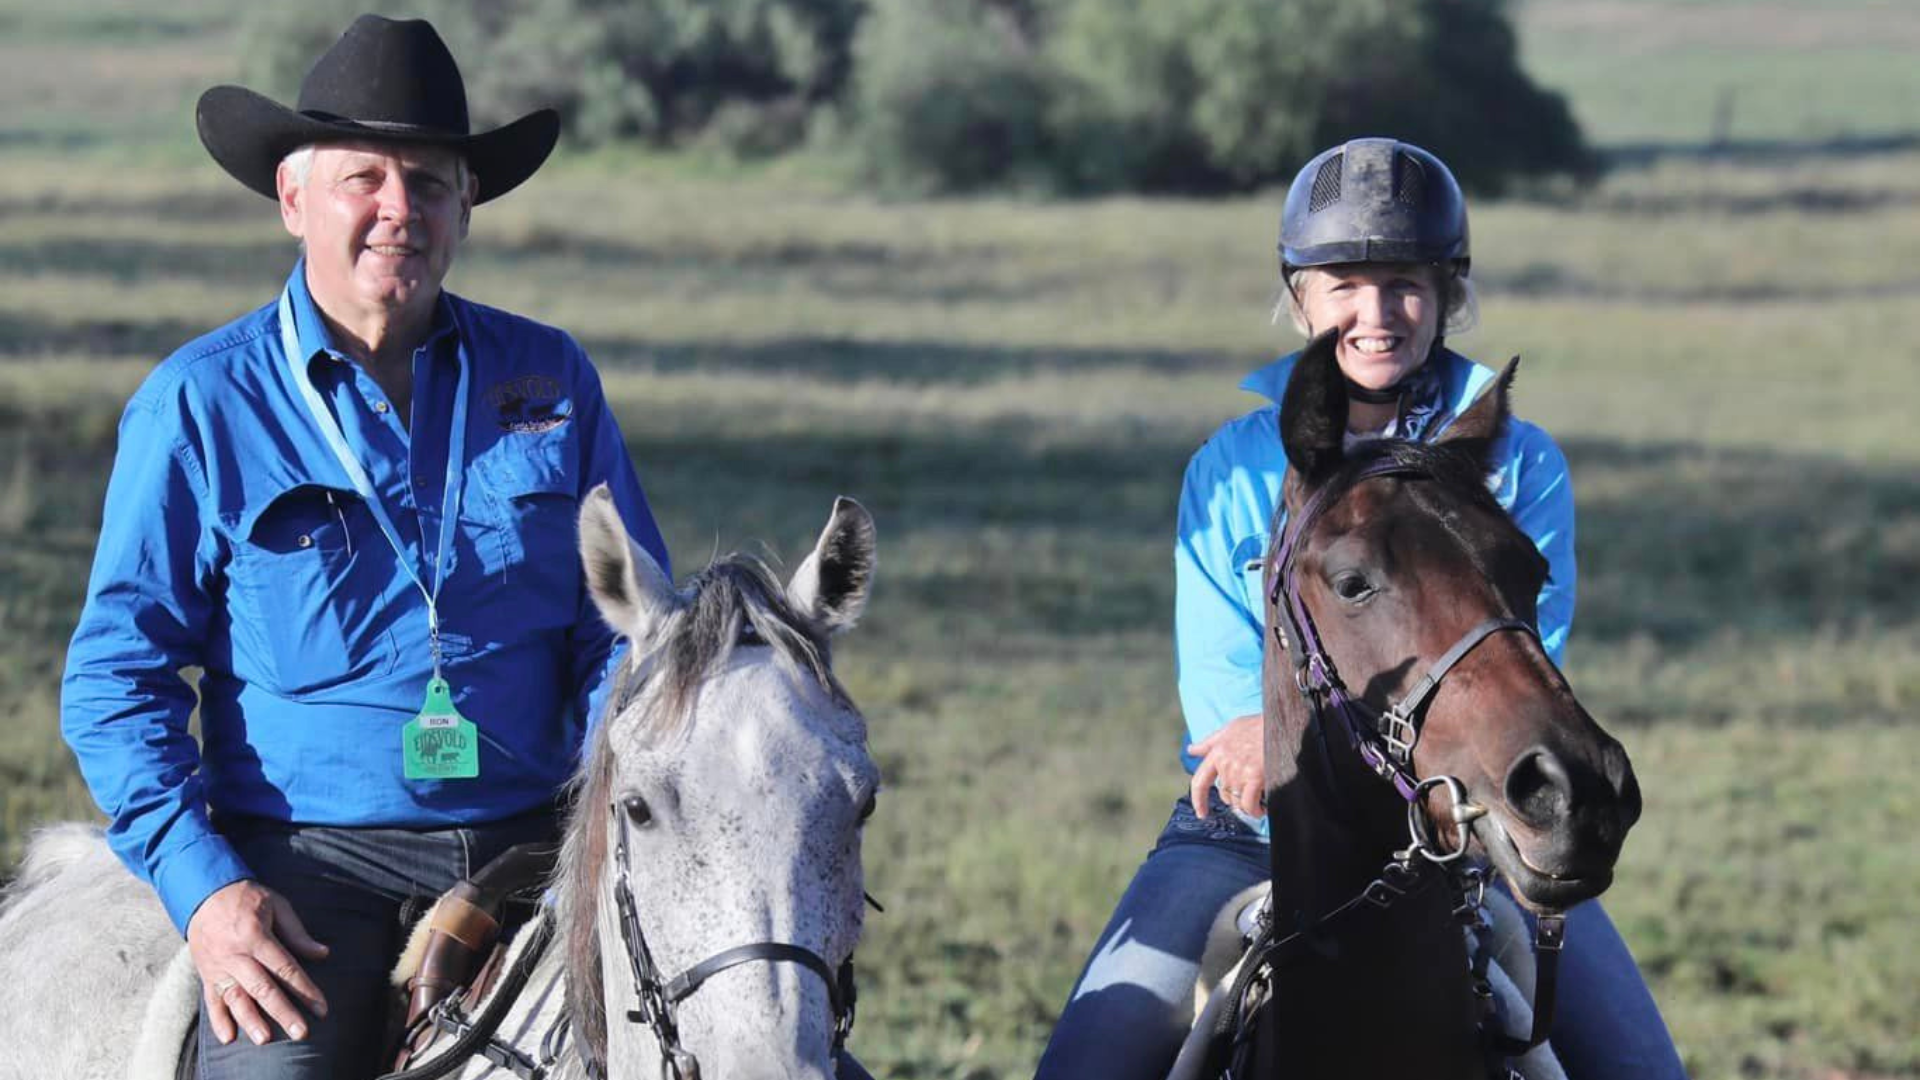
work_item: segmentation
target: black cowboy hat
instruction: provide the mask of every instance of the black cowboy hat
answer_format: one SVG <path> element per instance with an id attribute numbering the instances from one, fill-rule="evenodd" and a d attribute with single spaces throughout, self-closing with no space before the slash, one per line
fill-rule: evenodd
<path id="1" fill-rule="evenodd" d="M 369 14 L 360 16 L 317 61 L 303 80 L 295 110 L 239 86 L 216 86 L 201 95 L 195 112 L 199 138 L 220 165 L 250 189 L 275 199 L 277 164 L 290 152 L 306 144 L 339 141 L 399 142 L 451 147 L 463 154 L 479 184 L 476 202 L 485 202 L 516 187 L 535 172 L 551 152 L 559 135 L 559 115 L 551 109 L 540 109 L 502 127 L 478 134 L 471 134 L 464 85 L 453 57 L 431 25 L 423 20 L 396 21 Z"/>

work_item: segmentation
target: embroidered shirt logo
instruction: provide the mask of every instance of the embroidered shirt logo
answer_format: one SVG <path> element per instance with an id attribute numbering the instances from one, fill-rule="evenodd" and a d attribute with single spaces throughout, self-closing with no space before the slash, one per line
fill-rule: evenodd
<path id="1" fill-rule="evenodd" d="M 535 433 L 553 430 L 571 418 L 571 411 L 568 403 L 562 401 L 561 387 L 555 379 L 540 375 L 524 375 L 498 383 L 485 393 L 485 401 L 496 410 L 499 427 L 508 432 Z"/>

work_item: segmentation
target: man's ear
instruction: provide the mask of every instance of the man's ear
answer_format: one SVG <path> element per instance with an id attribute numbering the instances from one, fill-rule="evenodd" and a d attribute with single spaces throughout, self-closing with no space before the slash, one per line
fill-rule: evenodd
<path id="1" fill-rule="evenodd" d="M 283 225 L 289 234 L 298 239 L 304 240 L 304 186 L 294 179 L 292 168 L 283 160 L 276 169 L 276 186 L 277 200 L 282 217 Z"/>
<path id="2" fill-rule="evenodd" d="M 463 242 L 468 238 L 473 210 L 477 198 L 478 186 L 477 176 L 468 169 L 466 189 L 463 193 L 459 226 L 459 237 Z"/>

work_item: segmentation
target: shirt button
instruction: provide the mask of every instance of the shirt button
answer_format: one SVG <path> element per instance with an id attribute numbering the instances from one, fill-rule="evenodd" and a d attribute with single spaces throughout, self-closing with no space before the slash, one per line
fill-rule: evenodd
<path id="1" fill-rule="evenodd" d="M 308 548 L 312 546 L 313 541 L 310 535 L 303 534 L 298 537 L 296 542 L 298 547 L 303 548 Z"/>
<path id="2" fill-rule="evenodd" d="M 388 403 L 384 401 L 379 401 L 374 404 L 374 408 L 377 413 L 384 414 L 390 412 L 390 407 Z"/>

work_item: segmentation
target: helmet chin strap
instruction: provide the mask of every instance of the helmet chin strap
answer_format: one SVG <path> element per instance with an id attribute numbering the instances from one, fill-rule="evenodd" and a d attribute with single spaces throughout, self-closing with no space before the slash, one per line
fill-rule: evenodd
<path id="1" fill-rule="evenodd" d="M 1377 390 L 1368 388 L 1349 378 L 1345 379 L 1348 396 L 1351 400 L 1372 405 L 1394 404 L 1398 402 L 1404 387 L 1411 377 L 1411 372 L 1408 377 L 1398 381 L 1389 387 Z"/>

